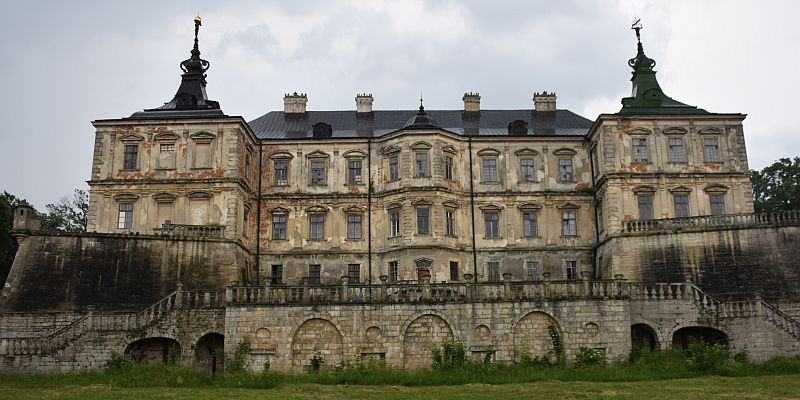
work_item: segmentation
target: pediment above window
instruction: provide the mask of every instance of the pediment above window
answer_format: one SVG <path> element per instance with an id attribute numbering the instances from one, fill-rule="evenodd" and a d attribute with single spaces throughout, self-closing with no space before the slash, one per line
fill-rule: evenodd
<path id="1" fill-rule="evenodd" d="M 442 147 L 442 152 L 452 154 L 457 154 L 458 152 L 458 151 L 454 146 L 450 145 L 446 145 Z"/>
<path id="2" fill-rule="evenodd" d="M 560 209 L 579 209 L 580 207 L 580 205 L 573 203 L 564 203 L 566 204 L 558 205 L 557 208 Z"/>
<path id="3" fill-rule="evenodd" d="M 192 140 L 198 143 L 209 143 L 215 139 L 216 137 L 215 135 L 209 132 L 201 131 L 203 132 L 199 132 L 191 134 L 190 137 Z"/>
<path id="4" fill-rule="evenodd" d="M 187 197 L 191 199 L 208 199 L 213 197 L 213 194 L 209 192 L 205 191 L 201 191 L 197 190 L 199 191 L 192 191 L 187 194 Z"/>
<path id="5" fill-rule="evenodd" d="M 309 159 L 315 158 L 319 159 L 320 158 L 330 158 L 329 154 L 319 150 L 315 150 L 310 153 L 306 154 L 306 158 L 311 158 Z"/>
<path id="6" fill-rule="evenodd" d="M 665 129 L 661 132 L 665 135 L 684 135 L 688 133 L 688 129 L 681 127 L 669 127 Z"/>
<path id="7" fill-rule="evenodd" d="M 427 150 L 432 148 L 432 145 L 426 142 L 420 141 L 411 145 L 411 149 L 416 150 Z"/>
<path id="8" fill-rule="evenodd" d="M 139 135 L 133 134 L 127 134 L 120 137 L 119 140 L 123 142 L 129 143 L 134 142 L 139 142 L 144 140 L 144 137 Z"/>
<path id="9" fill-rule="evenodd" d="M 725 133 L 724 132 L 724 130 L 716 127 L 706 127 L 708 128 L 703 128 L 699 130 L 698 129 L 698 134 L 704 135 L 709 134 L 717 135 Z"/>
<path id="10" fill-rule="evenodd" d="M 326 213 L 329 211 L 327 207 L 316 205 L 305 208 L 306 213 Z"/>
<path id="11" fill-rule="evenodd" d="M 652 130 L 642 127 L 636 127 L 628 130 L 625 133 L 629 135 L 649 135 L 653 133 Z"/>
<path id="12" fill-rule="evenodd" d="M 361 214 L 365 212 L 367 208 L 360 206 L 355 205 L 351 205 L 344 208 L 343 209 L 344 213 L 357 214 Z"/>
<path id="13" fill-rule="evenodd" d="M 173 133 L 162 133 L 155 135 L 154 140 L 160 142 L 172 142 L 172 143 L 176 142 L 179 138 L 179 136 Z"/>
<path id="14" fill-rule="evenodd" d="M 494 157 L 498 156 L 502 153 L 501 152 L 495 149 L 491 148 L 487 148 L 478 151 L 477 154 L 482 157 L 488 157 L 486 156 Z"/>
<path id="15" fill-rule="evenodd" d="M 175 194 L 173 194 L 165 192 L 161 192 L 156 194 L 152 196 L 155 201 L 161 203 L 171 203 L 175 201 L 177 197 Z"/>
<path id="16" fill-rule="evenodd" d="M 269 209 L 269 212 L 273 214 L 288 214 L 290 211 L 290 209 L 283 206 L 278 205 L 273 207 Z"/>
<path id="17" fill-rule="evenodd" d="M 366 153 L 360 150 L 350 150 L 345 152 L 341 155 L 345 158 L 362 158 L 362 159 L 367 157 Z"/>
<path id="18" fill-rule="evenodd" d="M 277 151 L 270 156 L 270 159 L 277 160 L 290 160 L 294 157 L 293 156 L 290 152 L 286 151 Z"/>
<path id="19" fill-rule="evenodd" d="M 705 187 L 704 190 L 707 193 L 718 194 L 725 193 L 730 190 L 730 187 L 720 184 L 712 184 Z"/>
<path id="20" fill-rule="evenodd" d="M 459 206 L 456 202 L 450 201 L 446 201 L 442 203 L 443 206 L 449 208 L 458 208 Z"/>
<path id="21" fill-rule="evenodd" d="M 573 149 L 567 148 L 560 148 L 553 151 L 552 154 L 558 156 L 573 156 L 577 154 L 577 153 L 578 152 Z"/>
<path id="22" fill-rule="evenodd" d="M 416 207 L 423 206 L 431 206 L 433 203 L 427 200 L 423 199 L 419 199 L 419 200 L 414 201 L 413 200 L 412 205 Z"/>
<path id="23" fill-rule="evenodd" d="M 537 210 L 542 208 L 543 207 L 539 204 L 535 203 L 526 203 L 519 206 L 519 209 L 524 210 Z"/>
<path id="24" fill-rule="evenodd" d="M 388 210 L 396 210 L 402 208 L 402 204 L 400 203 L 391 203 L 385 206 L 387 207 L 384 207 Z"/>
<path id="25" fill-rule="evenodd" d="M 114 195 L 113 198 L 119 202 L 132 202 L 137 200 L 140 196 L 133 193 L 127 192 L 122 192 L 124 193 L 119 193 Z"/>
<path id="26" fill-rule="evenodd" d="M 671 188 L 668 191 L 674 194 L 688 194 L 692 192 L 692 189 L 688 187 L 684 186 L 679 186 Z"/>
<path id="27" fill-rule="evenodd" d="M 637 194 L 652 194 L 656 192 L 657 188 L 647 185 L 640 185 L 633 188 L 633 192 Z"/>
<path id="28" fill-rule="evenodd" d="M 479 206 L 479 210 L 480 209 L 483 211 L 500 211 L 501 209 L 502 208 L 498 206 L 493 204 L 485 204 L 487 205 L 483 205 Z"/>
<path id="29" fill-rule="evenodd" d="M 537 156 L 539 153 L 535 150 L 526 147 L 526 148 L 521 149 L 514 151 L 515 155 L 520 156 Z"/>
<path id="30" fill-rule="evenodd" d="M 386 155 L 393 155 L 398 153 L 402 150 L 399 147 L 392 145 L 383 148 L 383 154 Z"/>

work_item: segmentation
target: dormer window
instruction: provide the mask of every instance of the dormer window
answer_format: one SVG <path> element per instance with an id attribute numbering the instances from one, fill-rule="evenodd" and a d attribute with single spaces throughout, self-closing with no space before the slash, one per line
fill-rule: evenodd
<path id="1" fill-rule="evenodd" d="M 522 136 L 528 134 L 528 122 L 521 120 L 516 120 L 508 124 L 508 131 L 509 135 L 516 136 Z"/>
<path id="2" fill-rule="evenodd" d="M 312 133 L 314 138 L 328 138 L 332 137 L 332 128 L 329 124 L 322 122 L 313 125 L 312 129 Z"/>

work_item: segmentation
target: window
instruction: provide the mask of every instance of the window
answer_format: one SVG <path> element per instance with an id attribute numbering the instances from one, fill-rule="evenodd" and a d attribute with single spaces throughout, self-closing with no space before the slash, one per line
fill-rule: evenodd
<path id="1" fill-rule="evenodd" d="M 362 215 L 358 214 L 347 214 L 347 240 L 362 240 Z"/>
<path id="2" fill-rule="evenodd" d="M 647 138 L 632 138 L 633 156 L 633 163 L 645 163 L 649 162 L 649 157 L 647 143 Z"/>
<path id="3" fill-rule="evenodd" d="M 286 240 L 287 218 L 287 214 L 272 214 L 272 240 Z"/>
<path id="4" fill-rule="evenodd" d="M 599 175 L 601 169 L 601 165 L 599 164 L 598 155 L 596 149 L 593 149 L 591 153 L 593 169 L 593 176 L 596 176 L 595 177 Z"/>
<path id="5" fill-rule="evenodd" d="M 281 186 L 288 185 L 288 169 L 289 165 L 287 161 L 274 161 L 274 185 Z"/>
<path id="6" fill-rule="evenodd" d="M 388 278 L 389 282 L 397 282 L 398 278 L 398 266 L 399 262 L 397 261 L 392 261 L 388 263 Z"/>
<path id="7" fill-rule="evenodd" d="M 132 229 L 133 203 L 119 203 L 118 225 L 118 229 Z"/>
<path id="8" fill-rule="evenodd" d="M 573 182 L 573 160 L 570 158 L 558 158 L 559 170 L 559 182 Z"/>
<path id="9" fill-rule="evenodd" d="M 689 196 L 685 194 L 675 194 L 673 197 L 675 217 L 678 218 L 685 218 L 690 216 L 689 205 Z"/>
<path id="10" fill-rule="evenodd" d="M 523 182 L 535 182 L 534 165 L 534 159 L 520 159 L 520 180 Z"/>
<path id="11" fill-rule="evenodd" d="M 714 162 L 721 162 L 721 159 L 719 146 L 719 142 L 718 138 L 703 138 L 704 148 L 705 162 L 711 163 Z"/>
<path id="12" fill-rule="evenodd" d="M 598 221 L 597 220 L 598 228 L 598 232 L 603 232 L 604 230 L 603 206 L 602 202 L 598 202 L 596 206 L 597 213 L 597 217 Z"/>
<path id="13" fill-rule="evenodd" d="M 450 280 L 454 282 L 459 281 L 459 267 L 458 262 L 452 261 L 449 263 L 450 267 Z"/>
<path id="14" fill-rule="evenodd" d="M 539 281 L 541 274 L 540 268 L 538 262 L 529 261 L 525 263 L 526 272 L 526 276 L 528 281 Z"/>
<path id="15" fill-rule="evenodd" d="M 249 148 L 246 152 L 245 157 L 245 165 L 244 169 L 245 171 L 245 175 L 248 179 L 252 177 L 252 172 L 253 172 L 251 167 L 252 161 L 252 152 Z"/>
<path id="16" fill-rule="evenodd" d="M 417 234 L 429 234 L 429 208 L 425 207 L 420 207 L 422 208 L 417 208 Z"/>
<path id="17" fill-rule="evenodd" d="M 456 236 L 455 227 L 455 211 L 450 209 L 446 209 L 445 213 L 446 219 L 446 235 L 452 236 Z"/>
<path id="18" fill-rule="evenodd" d="M 415 152 L 416 177 L 425 177 L 429 176 L 428 171 L 428 152 Z"/>
<path id="19" fill-rule="evenodd" d="M 454 180 L 453 159 L 451 156 L 444 156 L 444 176 L 446 180 Z"/>
<path id="20" fill-rule="evenodd" d="M 348 264 L 348 273 L 349 283 L 359 283 L 360 281 L 360 264 Z"/>
<path id="21" fill-rule="evenodd" d="M 497 182 L 497 159 L 483 159 L 482 161 L 483 181 L 486 182 Z"/>
<path id="22" fill-rule="evenodd" d="M 317 264 L 310 264 L 309 267 L 309 276 L 308 276 L 310 285 L 311 284 L 320 284 L 321 280 L 321 265 Z"/>
<path id="23" fill-rule="evenodd" d="M 488 281 L 491 282 L 500 282 L 499 262 L 488 262 L 487 265 L 487 273 Z"/>
<path id="24" fill-rule="evenodd" d="M 212 167 L 211 142 L 209 141 L 204 141 L 195 143 L 194 162 L 194 168 L 205 169 Z"/>
<path id="25" fill-rule="evenodd" d="M 686 162 L 685 154 L 683 138 L 668 138 L 668 144 L 669 162 L 675 163 Z"/>
<path id="26" fill-rule="evenodd" d="M 323 240 L 324 236 L 324 214 L 312 214 L 309 216 L 310 224 L 310 231 L 309 240 Z"/>
<path id="27" fill-rule="evenodd" d="M 399 179 L 398 162 L 398 157 L 395 155 L 389 158 L 389 177 L 390 181 L 394 181 Z"/>
<path id="28" fill-rule="evenodd" d="M 523 212 L 523 233 L 524 237 L 532 238 L 537 236 L 537 212 L 534 210 L 527 210 Z"/>
<path id="29" fill-rule="evenodd" d="M 637 200 L 640 220 L 649 220 L 653 219 L 653 195 L 637 195 Z"/>
<path id="30" fill-rule="evenodd" d="M 576 214 L 576 210 L 562 210 L 562 236 L 577 236 Z"/>
<path id="31" fill-rule="evenodd" d="M 243 212 L 242 236 L 247 237 L 248 235 L 250 207 L 245 206 Z"/>
<path id="32" fill-rule="evenodd" d="M 566 273 L 566 279 L 570 280 L 577 279 L 578 277 L 577 261 L 569 260 L 571 261 L 565 261 Z"/>
<path id="33" fill-rule="evenodd" d="M 310 177 L 311 181 L 310 180 L 311 185 L 326 185 L 326 170 L 325 161 L 311 161 L 310 165 L 311 175 Z"/>
<path id="34" fill-rule="evenodd" d="M 163 169 L 174 169 L 176 164 L 175 147 L 175 143 L 163 143 L 159 145 L 159 151 L 158 168 Z"/>
<path id="35" fill-rule="evenodd" d="M 485 231 L 485 238 L 499 238 L 499 213 L 495 211 L 488 211 L 484 213 Z"/>
<path id="36" fill-rule="evenodd" d="M 390 211 L 389 216 L 390 214 L 390 237 L 395 237 L 400 236 L 400 212 L 396 210 L 394 211 Z"/>
<path id="37" fill-rule="evenodd" d="M 348 185 L 358 185 L 362 183 L 362 160 L 348 160 Z"/>
<path id="38" fill-rule="evenodd" d="M 275 285 L 279 285 L 282 284 L 283 270 L 283 265 L 272 265 L 271 268 L 271 274 L 270 283 Z"/>
<path id="39" fill-rule="evenodd" d="M 124 152 L 123 169 L 128 170 L 134 170 L 138 168 L 138 144 L 125 144 L 124 147 Z"/>
<path id="40" fill-rule="evenodd" d="M 725 214 L 725 203 L 723 194 L 709 194 L 710 207 L 710 211 L 711 215 L 721 215 Z"/>

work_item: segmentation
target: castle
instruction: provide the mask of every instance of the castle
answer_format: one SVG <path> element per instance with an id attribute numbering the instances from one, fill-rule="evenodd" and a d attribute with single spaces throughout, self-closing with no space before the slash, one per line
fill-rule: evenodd
<path id="1" fill-rule="evenodd" d="M 38 371 L 100 369 L 113 353 L 128 353 L 145 362 L 161 362 L 174 355 L 181 363 L 215 374 L 237 344 L 249 340 L 248 367 L 257 371 L 266 359 L 278 370 L 302 371 L 318 351 L 327 367 L 360 356 L 385 360 L 388 364 L 412 368 L 429 366 L 432 347 L 453 339 L 462 340 L 470 354 L 515 363 L 525 348 L 537 357 L 553 349 L 547 327 L 556 327 L 569 362 L 582 345 L 601 350 L 608 361 L 624 358 L 634 345 L 664 350 L 696 339 L 727 344 L 732 352 L 746 351 L 755 360 L 800 352 L 800 212 L 755 214 L 742 126 L 745 115 L 714 113 L 670 99 L 661 89 L 636 27 L 637 53 L 630 61 L 632 90 L 619 111 L 590 120 L 556 106 L 556 93 L 534 92 L 532 105 L 516 110 L 483 110 L 478 93 L 464 93 L 462 110 L 414 110 L 373 110 L 372 94 L 357 94 L 353 111 L 308 111 L 306 94 L 285 94 L 283 111 L 272 111 L 252 121 L 226 114 L 206 93 L 208 62 L 200 57 L 197 17 L 191 57 L 181 63 L 181 84 L 169 103 L 118 119 L 96 120 L 87 233 L 40 233 L 29 205 L 17 208 L 13 229 L 20 246 L 0 299 L 0 369 Z"/>

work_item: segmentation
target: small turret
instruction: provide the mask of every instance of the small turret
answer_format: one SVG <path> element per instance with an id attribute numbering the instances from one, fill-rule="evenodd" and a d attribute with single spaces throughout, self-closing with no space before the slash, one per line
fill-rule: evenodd
<path id="1" fill-rule="evenodd" d="M 23 199 L 15 209 L 11 234 L 15 237 L 18 243 L 20 243 L 31 234 L 32 231 L 37 231 L 41 229 L 41 223 L 35 216 L 35 209 Z"/>

